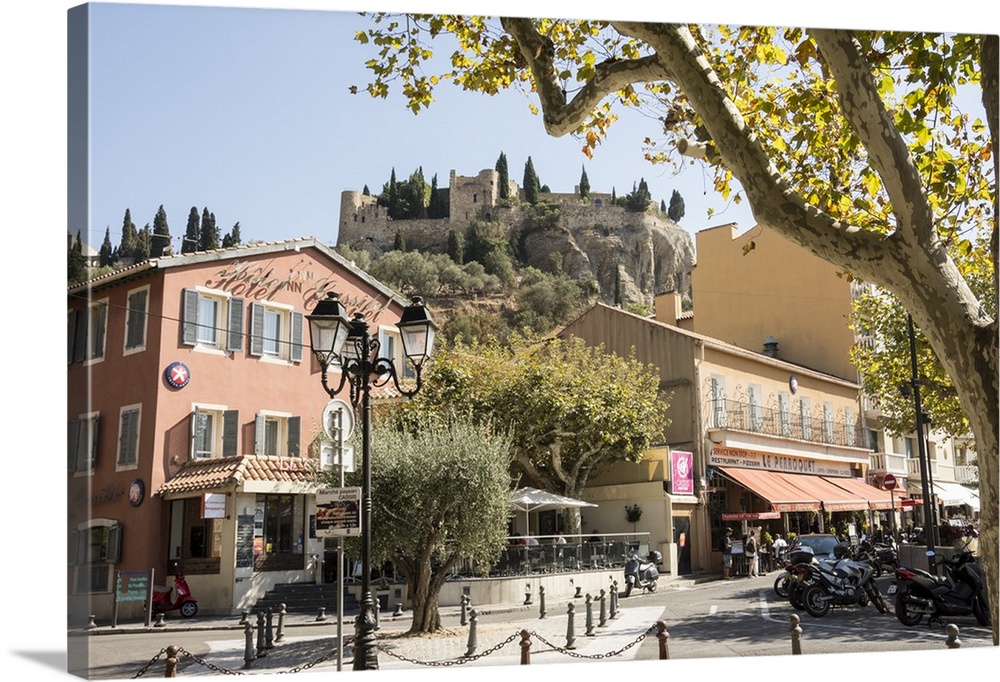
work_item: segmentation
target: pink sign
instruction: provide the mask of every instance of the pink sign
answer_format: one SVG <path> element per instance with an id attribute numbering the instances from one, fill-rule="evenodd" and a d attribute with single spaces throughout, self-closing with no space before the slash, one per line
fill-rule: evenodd
<path id="1" fill-rule="evenodd" d="M 691 452 L 678 451 L 671 451 L 671 490 L 672 494 L 684 494 L 689 495 L 694 494 L 693 455 Z"/>

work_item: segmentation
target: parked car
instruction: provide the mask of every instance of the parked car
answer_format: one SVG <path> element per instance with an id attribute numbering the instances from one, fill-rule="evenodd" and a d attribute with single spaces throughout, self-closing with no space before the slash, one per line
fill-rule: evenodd
<path id="1" fill-rule="evenodd" d="M 795 537 L 792 542 L 789 548 L 789 553 L 793 551 L 800 546 L 806 546 L 812 549 L 816 558 L 820 559 L 829 557 L 834 559 L 834 549 L 839 542 L 838 538 L 832 534 L 803 534 Z"/>

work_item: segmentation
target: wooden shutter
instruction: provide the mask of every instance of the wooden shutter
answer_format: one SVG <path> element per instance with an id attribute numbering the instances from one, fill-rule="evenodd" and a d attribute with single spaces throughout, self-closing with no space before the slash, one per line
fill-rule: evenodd
<path id="1" fill-rule="evenodd" d="M 90 355 L 91 358 L 104 358 L 104 337 L 106 332 L 107 314 L 107 305 L 103 303 L 98 305 L 93 309 L 96 316 L 95 325 L 93 332 L 93 344 Z"/>
<path id="2" fill-rule="evenodd" d="M 89 313 L 85 308 L 77 311 L 75 328 L 74 351 L 73 362 L 84 362 L 87 358 L 87 342 L 89 319 Z"/>
<path id="3" fill-rule="evenodd" d="M 88 454 L 89 458 L 88 463 L 90 470 L 96 470 L 99 439 L 99 435 L 100 417 L 96 415 L 90 419 L 90 427 L 91 431 L 89 440 L 90 450 Z"/>
<path id="4" fill-rule="evenodd" d="M 235 410 L 227 410 L 223 414 L 222 457 L 233 456 L 238 454 L 239 411 Z"/>
<path id="5" fill-rule="evenodd" d="M 129 465 L 137 463 L 137 459 L 138 411 L 130 410 L 123 413 L 121 419 L 121 429 L 119 445 L 119 465 Z"/>
<path id="6" fill-rule="evenodd" d="M 127 335 L 126 348 L 134 348 L 144 345 L 145 318 L 147 299 L 147 290 L 143 289 L 133 292 L 129 297 L 129 302 L 127 318 Z"/>
<path id="7" fill-rule="evenodd" d="M 264 319 L 265 307 L 259 304 L 251 303 L 251 310 L 250 339 L 250 355 L 259 357 L 263 355 L 263 341 Z"/>
<path id="8" fill-rule="evenodd" d="M 289 417 L 287 423 L 288 432 L 287 447 L 287 456 L 292 457 L 297 457 L 300 455 L 301 423 L 301 417 Z"/>
<path id="9" fill-rule="evenodd" d="M 121 556 L 122 528 L 121 524 L 115 524 L 109 528 L 108 535 L 107 562 L 114 564 L 119 562 Z"/>
<path id="10" fill-rule="evenodd" d="M 299 312 L 291 312 L 291 318 L 290 341 L 290 350 L 289 359 L 293 362 L 301 362 L 302 358 L 303 330 L 303 314 Z"/>
<path id="11" fill-rule="evenodd" d="M 67 338 L 68 364 L 75 362 L 76 352 L 76 332 L 78 313 L 75 309 L 68 312 L 67 329 Z"/>
<path id="12" fill-rule="evenodd" d="M 198 302 L 198 295 L 197 291 L 190 289 L 184 289 L 183 294 L 182 317 L 182 344 L 192 346 L 197 344 L 197 324 Z"/>
<path id="13" fill-rule="evenodd" d="M 77 469 L 77 456 L 80 440 L 80 435 L 82 423 L 81 420 L 71 420 L 68 424 L 68 472 L 75 472 Z"/>
<path id="14" fill-rule="evenodd" d="M 255 434 L 254 453 L 256 456 L 260 456 L 264 454 L 265 418 L 263 414 L 257 414 L 255 417 Z"/>
<path id="15" fill-rule="evenodd" d="M 243 327 L 244 305 L 245 301 L 241 298 L 234 298 L 229 301 L 227 334 L 226 349 L 232 352 L 236 352 L 241 350 L 243 346 Z"/>

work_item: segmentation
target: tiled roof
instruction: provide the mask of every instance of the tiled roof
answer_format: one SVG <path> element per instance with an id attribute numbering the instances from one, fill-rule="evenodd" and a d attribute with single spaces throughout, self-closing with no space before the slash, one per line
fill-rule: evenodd
<path id="1" fill-rule="evenodd" d="M 317 460 L 295 457 L 280 457 L 244 455 L 221 458 L 214 458 L 191 460 L 182 465 L 178 472 L 156 491 L 156 495 L 224 489 L 239 489 L 246 481 L 258 481 L 304 483 L 310 483 L 315 481 L 318 464 Z"/>

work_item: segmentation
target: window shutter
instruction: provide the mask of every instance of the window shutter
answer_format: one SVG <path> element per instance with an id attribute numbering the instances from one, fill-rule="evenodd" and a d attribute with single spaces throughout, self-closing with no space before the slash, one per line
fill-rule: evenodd
<path id="1" fill-rule="evenodd" d="M 122 528 L 121 524 L 115 524 L 109 528 L 108 536 L 107 559 L 108 563 L 119 563 L 121 554 L 122 532 Z"/>
<path id="2" fill-rule="evenodd" d="M 259 304 L 253 303 L 251 305 L 250 350 L 250 355 L 258 357 L 263 355 L 263 341 L 264 317 L 265 307 Z"/>
<path id="3" fill-rule="evenodd" d="M 239 422 L 239 412 L 236 410 L 226 410 L 223 415 L 222 456 L 233 456 L 237 455 Z"/>
<path id="4" fill-rule="evenodd" d="M 89 449 L 93 441 L 93 432 L 94 426 L 91 419 L 79 420 L 79 428 L 77 436 L 77 440 L 75 470 L 79 472 L 89 471 L 91 468 L 90 453 Z"/>
<path id="5" fill-rule="evenodd" d="M 287 453 L 289 457 L 298 457 L 300 454 L 300 443 L 301 417 L 290 417 L 287 424 L 288 430 L 288 434 Z"/>
<path id="6" fill-rule="evenodd" d="M 77 456 L 80 440 L 81 420 L 71 420 L 68 424 L 68 471 L 73 472 L 77 470 Z"/>
<path id="7" fill-rule="evenodd" d="M 88 555 L 90 538 L 93 531 L 90 528 L 85 530 L 76 532 L 77 542 L 75 550 L 76 554 L 76 564 L 83 564 L 88 563 L 89 559 Z"/>
<path id="8" fill-rule="evenodd" d="M 196 290 L 186 289 L 183 292 L 182 329 L 182 344 L 192 346 L 197 344 L 197 328 L 198 294 Z"/>
<path id="9" fill-rule="evenodd" d="M 303 334 L 303 314 L 299 312 L 292 312 L 291 317 L 290 361 L 294 362 L 302 362 Z"/>
<path id="10" fill-rule="evenodd" d="M 91 355 L 92 358 L 104 358 L 104 336 L 106 331 L 107 313 L 107 305 L 102 303 L 96 307 L 96 316 L 93 342 L 94 342 Z"/>
<path id="11" fill-rule="evenodd" d="M 68 336 L 67 338 L 68 364 L 72 364 L 75 360 L 76 354 L 76 330 L 78 314 L 76 310 L 72 310 L 68 312 L 67 329 Z"/>
<path id="12" fill-rule="evenodd" d="M 243 329 L 244 299 L 240 298 L 234 298 L 229 301 L 227 337 L 226 348 L 228 351 L 235 352 L 240 351 L 243 346 Z"/>
<path id="13" fill-rule="evenodd" d="M 129 299 L 129 308 L 127 318 L 127 339 L 126 348 L 132 348 L 142 346 L 144 343 L 145 320 L 147 307 L 147 299 L 148 291 L 144 289 L 133 292 Z"/>
<path id="14" fill-rule="evenodd" d="M 197 417 L 198 411 L 196 407 L 189 415 L 189 460 L 195 459 L 195 446 L 197 426 Z"/>
<path id="15" fill-rule="evenodd" d="M 87 358 L 87 342 L 89 318 L 88 311 L 84 309 L 77 311 L 77 319 L 75 327 L 76 332 L 74 342 L 74 362 L 84 362 Z"/>
<path id="16" fill-rule="evenodd" d="M 99 439 L 99 435 L 100 417 L 96 415 L 90 419 L 90 427 L 91 431 L 89 441 L 90 445 L 89 460 L 89 467 L 91 471 L 96 469 Z"/>
<path id="17" fill-rule="evenodd" d="M 257 456 L 261 456 L 264 451 L 265 425 L 265 417 L 261 414 L 257 414 L 255 418 L 255 435 L 254 454 Z"/>

